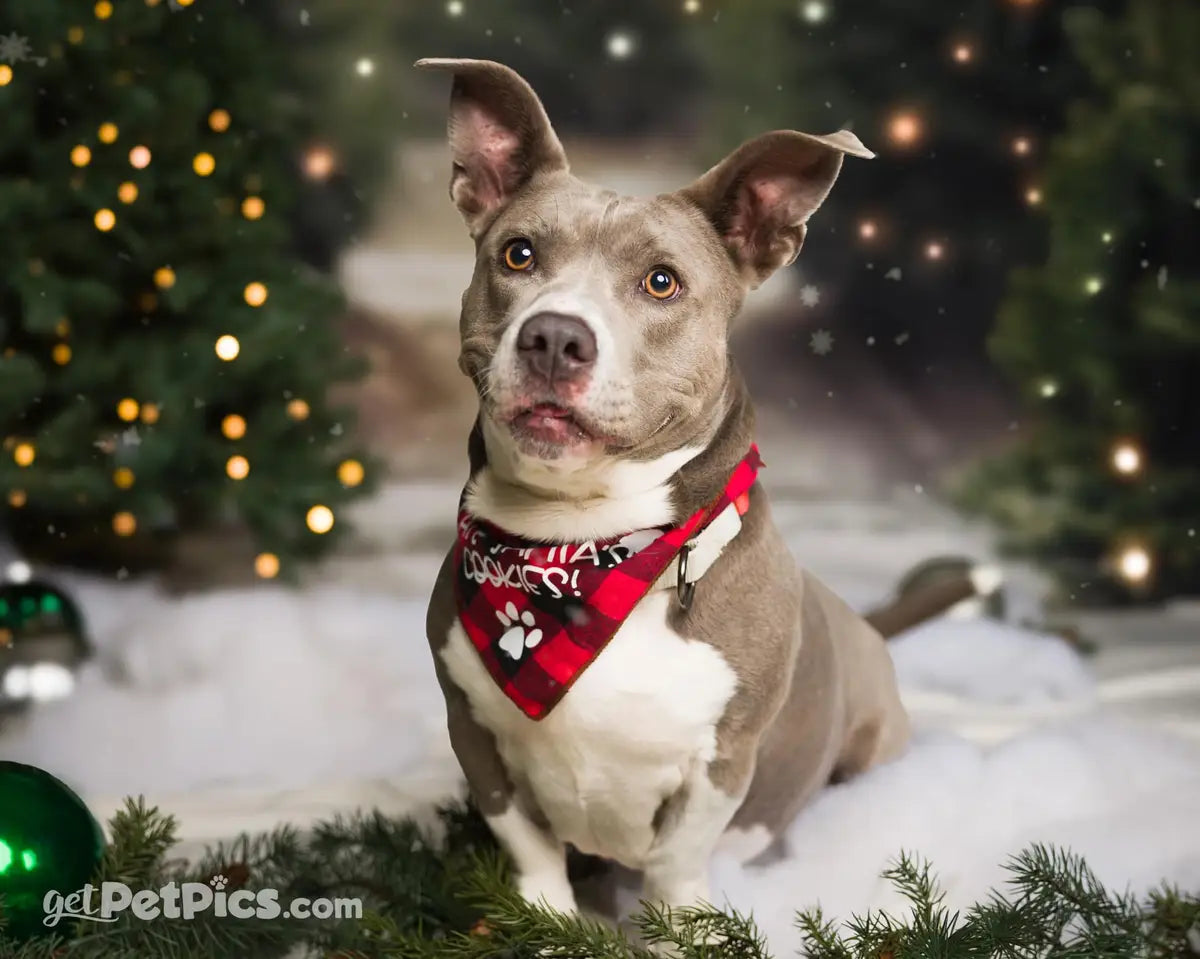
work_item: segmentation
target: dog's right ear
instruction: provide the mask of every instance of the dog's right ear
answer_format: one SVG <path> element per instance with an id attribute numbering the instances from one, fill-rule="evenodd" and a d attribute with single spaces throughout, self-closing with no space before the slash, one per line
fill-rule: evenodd
<path id="1" fill-rule="evenodd" d="M 416 67 L 451 72 L 453 77 L 448 124 L 448 137 L 453 163 L 450 194 L 475 239 L 484 232 L 495 217 L 536 173 L 568 169 L 565 153 L 535 92 L 521 76 L 506 66 L 491 61 L 464 59 L 423 59 L 416 62 Z"/>

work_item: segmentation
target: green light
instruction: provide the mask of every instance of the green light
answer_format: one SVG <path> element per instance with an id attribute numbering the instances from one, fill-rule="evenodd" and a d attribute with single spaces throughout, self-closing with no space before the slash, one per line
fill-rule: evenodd
<path id="1" fill-rule="evenodd" d="M 9 609 L 8 604 L 6 600 L 0 599 L 0 617 L 5 617 L 9 614 Z"/>
<path id="2" fill-rule="evenodd" d="M 4 841 L 0 839 L 0 876 L 6 874 L 13 861 L 13 855 L 11 847 Z"/>
<path id="3" fill-rule="evenodd" d="M 22 864 L 27 872 L 31 872 L 37 867 L 37 858 L 35 854 L 32 850 L 26 850 L 21 853 Z"/>
<path id="4" fill-rule="evenodd" d="M 28 597 L 21 600 L 20 605 L 20 609 L 22 613 L 28 616 L 36 612 L 37 606 L 36 601 L 30 597 Z"/>
<path id="5" fill-rule="evenodd" d="M 44 613 L 58 613 L 61 609 L 61 604 L 60 600 L 56 595 L 48 594 L 42 598 L 41 606 Z"/>

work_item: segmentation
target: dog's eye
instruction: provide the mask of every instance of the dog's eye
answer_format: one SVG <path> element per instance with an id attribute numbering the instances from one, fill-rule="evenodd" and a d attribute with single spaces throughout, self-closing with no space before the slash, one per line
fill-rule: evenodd
<path id="1" fill-rule="evenodd" d="M 680 289 L 680 284 L 674 273 L 663 267 L 655 267 L 642 279 L 642 289 L 652 297 L 659 300 L 669 300 L 676 296 Z"/>
<path id="2" fill-rule="evenodd" d="M 525 271 L 534 265 L 534 251 L 531 243 L 527 239 L 513 239 L 503 248 L 503 260 L 506 267 L 514 271 Z"/>

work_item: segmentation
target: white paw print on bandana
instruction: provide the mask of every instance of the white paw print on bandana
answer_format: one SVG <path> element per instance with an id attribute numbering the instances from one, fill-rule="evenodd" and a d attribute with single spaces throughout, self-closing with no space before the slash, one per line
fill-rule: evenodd
<path id="1" fill-rule="evenodd" d="M 535 627 L 535 619 L 531 611 L 527 610 L 519 613 L 514 603 L 508 602 L 503 612 L 496 611 L 497 617 L 506 630 L 498 642 L 499 647 L 513 659 L 520 659 L 526 649 L 534 649 L 543 639 L 543 631 Z"/>

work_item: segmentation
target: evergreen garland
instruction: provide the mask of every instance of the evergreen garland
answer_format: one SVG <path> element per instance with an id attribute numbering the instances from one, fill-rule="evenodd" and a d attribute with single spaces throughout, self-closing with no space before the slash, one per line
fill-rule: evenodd
<path id="1" fill-rule="evenodd" d="M 225 875 L 234 888 L 278 889 L 282 903 L 293 897 L 361 897 L 366 911 L 361 921 L 221 920 L 208 911 L 191 920 L 140 921 L 124 914 L 114 923 L 75 923 L 53 936 L 19 944 L 0 933 L 0 959 L 280 959 L 309 956 L 333 959 L 648 959 L 665 953 L 687 959 L 767 959 L 772 955 L 751 917 L 709 906 L 671 910 L 646 903 L 625 932 L 589 918 L 568 917 L 524 901 L 515 891 L 507 863 L 477 812 L 462 806 L 442 807 L 433 826 L 375 813 L 333 819 L 303 834 L 291 826 L 212 848 L 195 864 L 171 859 L 178 832 L 173 818 L 132 799 L 110 822 L 111 841 L 97 881 L 121 881 L 136 889 Z M 844 922 L 826 918 L 818 908 L 808 908 L 796 917 L 810 959 L 1129 959 L 1186 959 L 1200 955 L 1200 897 L 1165 886 L 1142 898 L 1105 889 L 1079 856 L 1049 847 L 1035 845 L 1008 861 L 1009 886 L 962 913 L 948 908 L 929 863 L 904 853 L 884 875 L 908 902 L 907 914 L 870 912 Z"/>

